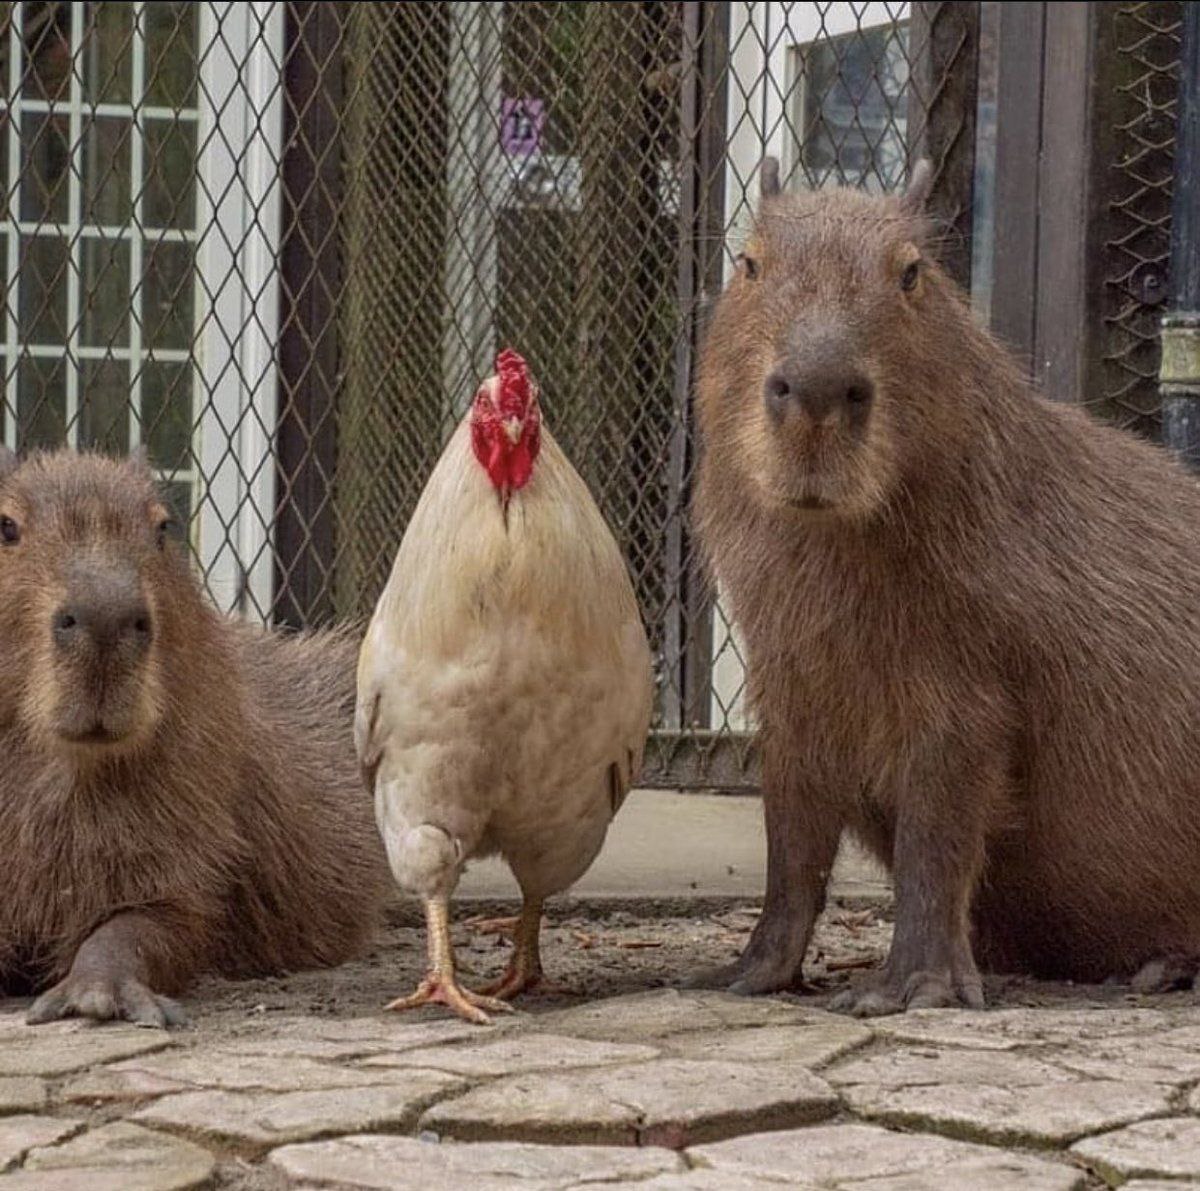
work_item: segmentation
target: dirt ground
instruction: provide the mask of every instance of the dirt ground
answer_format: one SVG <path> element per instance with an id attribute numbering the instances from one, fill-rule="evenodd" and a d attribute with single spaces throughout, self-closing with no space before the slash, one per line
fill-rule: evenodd
<path id="1" fill-rule="evenodd" d="M 521 995 L 516 1004 L 522 1012 L 537 1013 L 596 999 L 677 985 L 692 972 L 730 961 L 743 949 L 758 914 L 754 902 L 730 900 L 696 902 L 564 900 L 548 905 L 541 938 L 548 985 Z M 337 969 L 243 982 L 209 978 L 201 981 L 185 1001 L 193 1025 L 216 1043 L 226 1033 L 244 1033 L 248 1019 L 259 1017 L 269 1034 L 271 1015 L 305 1013 L 345 1017 L 377 1015 L 388 1000 L 413 990 L 424 969 L 424 936 L 416 906 L 398 908 L 387 931 L 365 958 Z M 794 993 L 819 1008 L 859 973 L 883 961 L 891 938 L 891 906 L 867 902 L 833 903 L 820 920 L 806 966 L 806 985 Z M 988 1007 L 1156 1005 L 1179 1004 L 1193 994 L 1137 995 L 1124 984 L 1090 985 L 1055 984 L 1017 977 L 993 976 L 986 978 Z M 484 984 L 503 969 L 510 944 L 486 920 L 516 913 L 518 903 L 473 902 L 457 907 L 454 935 L 460 968 L 467 984 Z M 410 1011 L 411 1021 L 437 1020 L 447 1015 L 440 1006 Z"/>

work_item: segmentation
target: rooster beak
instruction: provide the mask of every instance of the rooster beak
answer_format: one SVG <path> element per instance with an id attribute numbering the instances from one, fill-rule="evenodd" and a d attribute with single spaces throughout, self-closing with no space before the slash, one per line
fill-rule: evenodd
<path id="1" fill-rule="evenodd" d="M 523 425 L 520 419 L 515 417 L 511 417 L 504 420 L 502 424 L 506 436 L 512 445 L 516 445 L 520 440 L 523 429 Z"/>

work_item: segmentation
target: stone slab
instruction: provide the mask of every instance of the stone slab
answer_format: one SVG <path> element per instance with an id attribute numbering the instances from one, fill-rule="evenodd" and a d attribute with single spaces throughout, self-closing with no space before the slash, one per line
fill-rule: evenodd
<path id="1" fill-rule="evenodd" d="M 24 1025 L 23 1020 L 15 1027 L 10 1015 L 9 1024 L 0 1034 L 0 1077 L 61 1076 L 94 1066 L 167 1049 L 173 1045 L 173 1039 L 165 1030 L 141 1028 L 110 1023 L 102 1026 L 78 1021 L 55 1022 L 33 1027 Z"/>
<path id="2" fill-rule="evenodd" d="M 518 1143 L 471 1144 L 435 1143 L 395 1136 L 358 1136 L 311 1144 L 285 1146 L 272 1152 L 268 1164 L 293 1180 L 393 1191 L 406 1191 L 419 1187 L 423 1191 L 510 1191 L 556 1191 L 584 1183 L 590 1186 L 628 1181 L 642 1187 L 656 1174 L 684 1170 L 680 1156 L 667 1149 L 527 1145 Z"/>
<path id="3" fill-rule="evenodd" d="M 871 1029 L 857 1022 L 830 1014 L 801 1025 L 777 1026 L 695 1033 L 672 1037 L 665 1044 L 669 1053 L 684 1058 L 747 1062 L 786 1061 L 810 1068 L 821 1067 L 868 1043 L 873 1036 Z"/>
<path id="4" fill-rule="evenodd" d="M 1020 1087 L 961 1084 L 891 1088 L 858 1085 L 844 1090 L 848 1106 L 858 1115 L 890 1125 L 925 1130 L 966 1139 L 1004 1145 L 1062 1146 L 1087 1135 L 1171 1111 L 1173 1089 L 1159 1084 L 1090 1080 L 1064 1087 L 1061 1083 Z"/>
<path id="5" fill-rule="evenodd" d="M 139 1076 L 146 1080 L 165 1080 L 179 1088 L 201 1089 L 294 1091 L 386 1085 L 396 1083 L 396 1073 L 343 1066 L 311 1059 L 238 1053 L 223 1046 L 174 1052 L 118 1063 L 106 1069 L 109 1076 Z"/>
<path id="6" fill-rule="evenodd" d="M 63 1085 L 59 1095 L 65 1102 L 97 1106 L 105 1103 L 124 1102 L 136 1102 L 172 1092 L 191 1090 L 191 1085 L 159 1075 L 135 1070 L 114 1070 L 110 1067 L 101 1067 L 70 1078 Z"/>
<path id="7" fill-rule="evenodd" d="M 662 1059 L 630 1066 L 595 1068 L 583 1071 L 510 1077 L 476 1088 L 465 1095 L 433 1106 L 422 1119 L 422 1127 L 443 1136 L 472 1141 L 507 1140 L 556 1143 L 664 1145 L 673 1148 L 736 1134 L 748 1128 L 784 1128 L 825 1118 L 837 1110 L 838 1100 L 825 1082 L 797 1064 L 779 1063 L 744 1064 Z"/>
<path id="8" fill-rule="evenodd" d="M 38 1110 L 46 1105 L 48 1094 L 48 1088 L 45 1080 L 37 1077 L 0 1077 L 0 1114 L 18 1113 Z"/>
<path id="9" fill-rule="evenodd" d="M 0 1171 L 20 1161 L 28 1151 L 37 1147 L 52 1145 L 83 1128 L 84 1122 L 79 1120 L 45 1117 L 28 1114 L 20 1114 L 0 1118 Z"/>
<path id="10" fill-rule="evenodd" d="M 1085 1173 L 1064 1163 L 1054 1163 L 1019 1154 L 998 1154 L 994 1157 L 954 1162 L 937 1168 L 937 1187 L 953 1191 L 1066 1191 L 1084 1191 L 1089 1184 Z M 922 1171 L 898 1175 L 837 1183 L 841 1191 L 930 1191 L 931 1185 L 928 1175 Z"/>
<path id="11" fill-rule="evenodd" d="M 949 1171 L 991 1166 L 999 1159 L 1007 1162 L 1009 1157 L 987 1147 L 935 1136 L 892 1132 L 875 1126 L 859 1124 L 839 1124 L 776 1132 L 751 1134 L 689 1150 L 689 1159 L 697 1166 L 739 1176 L 754 1176 L 783 1181 L 800 1176 L 819 1185 L 853 1185 L 864 1180 L 916 1176 L 926 1179 L 922 1191 L 931 1187 L 962 1188 L 978 1185 L 993 1191 L 993 1184 L 971 1184 L 942 1176 Z M 1020 1163 L 1027 1174 L 1051 1176 L 1060 1168 L 1051 1162 L 1026 1157 Z M 1067 1191 L 1073 1184 L 1065 1183 L 1062 1191 Z"/>
<path id="12" fill-rule="evenodd" d="M 658 1057 L 658 1049 L 642 1045 L 626 1045 L 549 1034 L 529 1033 L 493 1041 L 427 1048 L 376 1055 L 362 1060 L 360 1066 L 366 1068 L 385 1066 L 425 1067 L 466 1076 L 489 1077 L 646 1061 Z"/>
<path id="13" fill-rule="evenodd" d="M 1001 1087 L 1022 1087 L 1071 1082 L 1079 1077 L 1041 1060 L 1007 1052 L 991 1050 L 971 1051 L 959 1048 L 901 1047 L 890 1051 L 850 1058 L 827 1069 L 823 1075 L 836 1086 L 865 1085 L 886 1088 L 983 1084 Z"/>
<path id="14" fill-rule="evenodd" d="M 1088 1046 L 1065 1048 L 1056 1054 L 1055 1061 L 1064 1068 L 1093 1078 L 1168 1083 L 1178 1086 L 1200 1080 L 1200 1051 L 1190 1051 L 1182 1046 L 1163 1043 L 1156 1035 L 1102 1040 Z"/>
<path id="15" fill-rule="evenodd" d="M 345 1018 L 314 1015 L 272 1015 L 268 1023 L 247 1024 L 235 1030 L 226 1046 L 236 1053 L 328 1059 L 342 1059 L 384 1051 L 412 1049 L 478 1037 L 478 1028 L 457 1018 L 415 1022 L 403 1015 L 381 1012 L 373 1015 Z M 494 1034 L 520 1027 L 517 1018 L 496 1018 L 488 1034 Z"/>
<path id="16" fill-rule="evenodd" d="M 605 999 L 540 1015 L 537 1020 L 538 1029 L 559 1034 L 625 1043 L 653 1041 L 676 1034 L 703 1030 L 774 1025 L 802 1024 L 813 1012 L 797 1002 L 778 997 L 738 997 L 727 993 L 661 989 L 650 992 Z"/>
<path id="17" fill-rule="evenodd" d="M 637 1183 L 638 1191 L 781 1191 L 786 1187 L 788 1191 L 821 1191 L 816 1184 L 796 1181 L 795 1177 L 786 1181 L 746 1175 L 735 1175 L 713 1170 L 694 1169 L 678 1174 L 667 1174 Z M 594 1191 L 595 1184 L 577 1184 L 570 1191 Z M 631 1186 L 631 1183 L 618 1183 L 617 1186 Z"/>
<path id="18" fill-rule="evenodd" d="M 1115 1182 L 1140 1176 L 1150 1177 L 1200 1180 L 1200 1119 L 1177 1117 L 1139 1122 L 1117 1130 L 1082 1140 L 1073 1146 L 1071 1152 L 1108 1181 Z"/>
<path id="19" fill-rule="evenodd" d="M 438 1072 L 414 1069 L 393 1085 L 299 1091 L 286 1093 L 223 1091 L 188 1092 L 164 1097 L 132 1115 L 135 1121 L 227 1145 L 242 1153 L 255 1154 L 278 1145 L 342 1134 L 406 1129 L 413 1125 L 421 1111 L 434 1100 L 465 1087 L 461 1080 Z"/>
<path id="20" fill-rule="evenodd" d="M 1074 1044 L 1124 1036 L 1152 1034 L 1165 1030 L 1171 1019 L 1162 1011 L 1151 1009 L 1102 1007 L 1071 1009 L 1040 1008 L 1012 1008 L 980 1011 L 947 1009 L 917 1010 L 879 1019 L 871 1023 L 880 1035 L 907 1042 L 966 1047 L 970 1049 L 1010 1049 L 1038 1044 Z"/>
<path id="21" fill-rule="evenodd" d="M 0 1183 L 5 1191 L 94 1191 L 184 1191 L 205 1185 L 211 1178 L 217 1165 L 212 1154 L 191 1142 L 124 1121 L 117 1121 L 81 1134 L 59 1146 L 31 1150 L 21 1171 Z"/>

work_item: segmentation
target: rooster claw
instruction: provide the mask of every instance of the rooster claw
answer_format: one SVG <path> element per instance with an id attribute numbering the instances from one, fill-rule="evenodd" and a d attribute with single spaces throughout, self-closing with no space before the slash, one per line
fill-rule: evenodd
<path id="1" fill-rule="evenodd" d="M 471 1023 L 482 1025 L 492 1024 L 487 1012 L 514 1013 L 514 1007 L 504 1001 L 463 988 L 454 980 L 431 975 L 423 980 L 415 992 L 405 997 L 398 998 L 385 1006 L 385 1011 L 403 1011 L 428 1004 L 443 1004 Z"/>

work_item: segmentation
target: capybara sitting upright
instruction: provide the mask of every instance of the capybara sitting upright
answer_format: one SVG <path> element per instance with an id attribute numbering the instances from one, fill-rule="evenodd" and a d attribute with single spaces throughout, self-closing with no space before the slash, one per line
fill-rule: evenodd
<path id="1" fill-rule="evenodd" d="M 362 796 L 352 738 L 356 643 L 336 634 L 288 638 L 227 620 L 206 602 L 181 550 L 167 535 L 168 519 L 145 463 L 62 452 L 18 460 L 0 453 L 0 851 L 7 876 L 0 904 L 0 994 L 43 991 L 28 1015 L 32 1023 L 75 1014 L 164 1025 L 182 1018 L 169 997 L 205 968 L 238 976 L 338 964 L 359 949 L 378 920 L 387 873 L 368 801 Z"/>
<path id="2" fill-rule="evenodd" d="M 851 828 L 894 872 L 895 936 L 883 971 L 835 1003 L 859 1015 L 983 1000 L 976 960 L 985 968 L 1088 981 L 1133 975 L 1145 989 L 1191 978 L 1200 960 L 1200 487 L 1168 453 L 1034 394 L 1005 352 L 974 321 L 963 296 L 931 257 L 922 209 L 930 171 L 922 164 L 904 197 L 873 198 L 855 191 L 781 194 L 775 163 L 766 162 L 758 222 L 709 326 L 699 391 L 704 454 L 697 495 L 697 522 L 748 649 L 748 689 L 762 732 L 769 875 L 763 914 L 740 961 L 711 978 L 752 993 L 796 982 L 843 827 Z"/>

